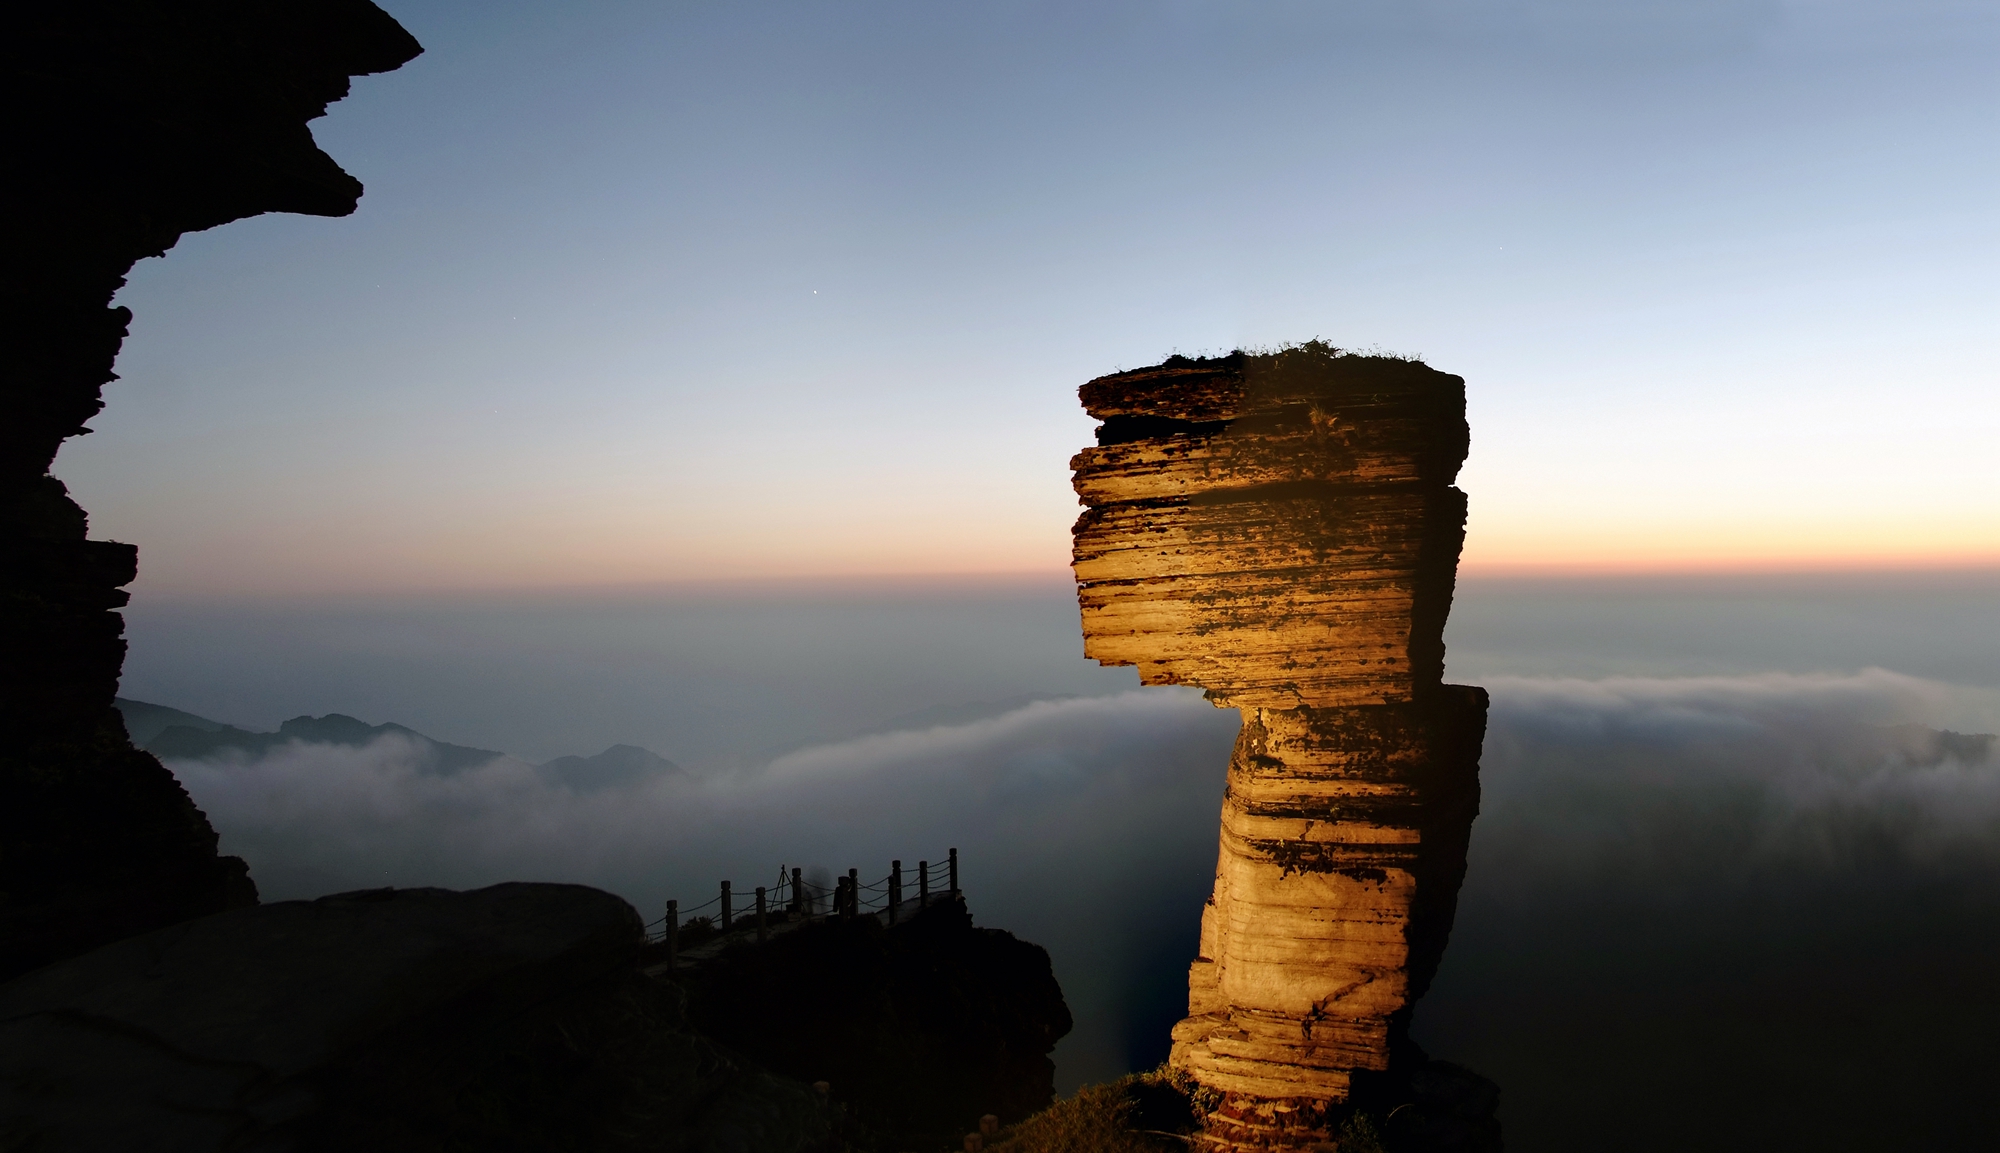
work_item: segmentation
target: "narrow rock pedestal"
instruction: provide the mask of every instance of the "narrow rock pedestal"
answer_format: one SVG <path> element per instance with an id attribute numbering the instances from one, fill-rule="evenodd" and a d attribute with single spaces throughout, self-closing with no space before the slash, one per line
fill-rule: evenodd
<path id="1" fill-rule="evenodd" d="M 1279 353 L 1169 362 L 1092 381 L 1079 394 L 1100 426 L 1097 445 L 1074 458 L 1075 487 L 1088 507 L 1075 528 L 1074 560 L 1088 654 L 1106 664 L 1136 664 L 1145 684 L 1194 683 L 1245 718 L 1228 773 L 1215 884 L 1190 974 L 1189 1015 L 1175 1029 L 1171 1062 L 1222 1096 L 1200 1139 L 1210 1149 L 1307 1148 L 1330 1141 L 1368 1076 L 1379 1089 L 1424 1060 L 1406 1038 L 1412 1008 L 1433 977 L 1447 941 L 1478 796 L 1477 770 L 1487 702 L 1483 689 L 1442 685 L 1443 631 L 1464 532 L 1465 496 L 1451 485 L 1467 451 L 1463 379 L 1395 358 L 1347 356 L 1317 343 Z"/>

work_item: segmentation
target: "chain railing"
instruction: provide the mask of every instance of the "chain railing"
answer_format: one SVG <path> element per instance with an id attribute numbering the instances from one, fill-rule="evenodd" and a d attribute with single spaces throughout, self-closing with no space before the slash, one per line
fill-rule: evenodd
<path id="1" fill-rule="evenodd" d="M 906 875 L 901 860 L 892 860 L 889 873 L 875 883 L 860 883 L 858 869 L 851 868 L 829 888 L 805 879 L 802 868 L 779 866 L 776 885 L 754 887 L 749 904 L 738 908 L 739 896 L 728 879 L 720 882 L 718 895 L 698 905 L 683 908 L 677 900 L 667 900 L 665 915 L 645 925 L 648 942 L 664 946 L 669 970 L 677 965 L 681 951 L 736 933 L 754 931 L 759 942 L 767 939 L 772 925 L 811 920 L 850 919 L 863 915 L 885 915 L 889 924 L 897 924 L 913 902 L 919 912 L 936 900 L 955 899 L 959 894 L 958 849 L 949 848 L 941 875 L 934 876 L 930 860 L 920 860 L 913 876 Z"/>

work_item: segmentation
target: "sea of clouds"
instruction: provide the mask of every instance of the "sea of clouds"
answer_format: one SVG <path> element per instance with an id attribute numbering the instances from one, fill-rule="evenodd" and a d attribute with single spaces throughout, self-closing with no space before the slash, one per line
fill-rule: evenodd
<path id="1" fill-rule="evenodd" d="M 885 871 L 889 857 L 941 857 L 947 844 L 959 845 L 988 879 L 1054 867 L 1078 873 L 1072 888 L 1163 841 L 1197 836 L 1205 859 L 1235 719 L 1188 690 L 1144 690 L 1105 697 L 1038 701 L 987 719 L 808 746 L 747 770 L 668 774 L 623 786 L 577 791 L 508 756 L 450 777 L 428 772 L 420 745 L 393 735 L 365 747 L 289 744 L 257 760 L 175 761 L 172 768 L 221 830 L 227 848 L 250 859 L 268 898 L 285 899 L 374 884 L 470 886 L 523 876 L 581 881 L 619 890 L 650 912 L 667 896 L 702 892 L 730 868 L 760 879 L 784 862 Z M 1927 859 L 1993 847 L 2000 792 L 1987 741 L 1942 739 L 1923 725 L 1977 692 L 1872 669 L 1855 675 L 1496 680 L 1483 770 L 1488 801 L 1482 843 L 1535 832 L 1513 851 L 1566 862 L 1629 849 L 1632 837 L 1674 821 L 1659 813 L 1633 826 L 1635 804 L 1691 805 L 1714 837 L 1725 828 L 1744 865 L 1766 857 L 1836 859 L 1861 847 Z"/>
<path id="2" fill-rule="evenodd" d="M 1437 1052 L 1469 1062 L 1507 1086 L 1510 1129 L 1539 1148 L 1591 1148 L 1607 1118 L 1640 1114 L 1672 1084 L 1707 1093 L 1711 1119 L 1727 1116 L 1718 1067 L 1805 1095 L 1870 1083 L 1823 1073 L 1794 1084 L 1773 1070 L 1879 1065 L 1829 1049 L 1828 1036 L 1964 1061 L 1926 1022 L 1952 1014 L 2000 1027 L 2000 1001 L 1971 1003 L 1931 959 L 1949 941 L 1957 963 L 2000 963 L 2000 842 L 2000 769 L 1991 740 L 1938 735 L 1939 718 L 1994 715 L 1992 693 L 1870 669 L 1856 674 L 1604 679 L 1496 678 L 1482 773 L 1484 797 L 1451 953 L 1418 1019 L 1418 1035 Z M 1065 1084 L 1100 1079 L 1162 1057 L 1213 864 L 1216 811 L 1237 718 L 1188 691 L 1162 689 L 1032 703 L 985 719 L 807 746 L 746 770 L 668 774 L 625 786 L 577 792 L 508 757 L 449 777 L 426 773 L 418 747 L 394 736 L 362 748 L 292 744 L 254 761 L 175 762 L 171 766 L 272 900 L 378 885 L 469 887 L 522 878 L 591 883 L 625 895 L 653 919 L 670 896 L 694 905 L 730 878 L 739 892 L 774 881 L 781 864 L 875 876 L 959 849 L 974 916 L 1049 947 L 1079 1024 L 1058 1055 Z M 1740 1115 L 1790 1118 L 1779 1135 L 1818 1132 L 1753 1092 Z M 1647 1123 L 1659 1146 L 1691 1138 L 1671 1112 Z M 1892 982 L 1893 1020 L 1869 1008 L 1868 982 Z M 1845 1006 L 1854 1011 L 1838 1029 L 1802 1028 Z M 1720 1061 L 1704 1037 L 1736 1047 Z"/>

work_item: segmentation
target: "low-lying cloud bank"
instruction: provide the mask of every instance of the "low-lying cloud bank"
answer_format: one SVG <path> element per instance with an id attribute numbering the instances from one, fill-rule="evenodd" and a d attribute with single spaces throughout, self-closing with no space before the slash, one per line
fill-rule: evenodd
<path id="1" fill-rule="evenodd" d="M 616 888 L 651 909 L 668 895 L 687 897 L 734 872 L 739 885 L 771 874 L 780 862 L 886 870 L 891 857 L 942 859 L 948 845 L 966 847 L 969 867 L 990 868 L 969 846 L 994 844 L 1012 859 L 1064 841 L 1097 842 L 1116 828 L 1099 823 L 1105 812 L 1140 817 L 1189 777 L 1209 777 L 1202 790 L 1216 795 L 1235 721 L 1187 693 L 1167 692 L 1042 702 L 970 724 L 882 734 L 798 750 L 755 769 L 707 776 L 671 775 L 620 787 L 573 791 L 509 757 L 446 777 L 424 771 L 419 747 L 393 736 L 360 748 L 294 743 L 253 761 L 173 762 L 173 768 L 222 831 L 227 849 L 246 855 L 272 897 L 312 895 L 328 884 L 471 885 L 528 875 L 584 880 Z"/>
<path id="2" fill-rule="evenodd" d="M 177 761 L 171 766 L 276 899 L 368 884 L 476 885 L 524 875 L 603 883 L 652 908 L 669 895 L 687 896 L 737 869 L 740 882 L 774 873 L 779 862 L 885 870 L 888 857 L 940 856 L 947 844 L 988 847 L 1004 858 L 1114 859 L 1158 834 L 1149 824 L 1182 799 L 1199 807 L 1169 824 L 1198 826 L 1206 840 L 1236 719 L 1186 691 L 1150 690 L 1116 696 L 1040 702 L 976 723 L 880 734 L 798 750 L 756 769 L 711 776 L 664 776 L 619 787 L 574 791 L 510 757 L 447 777 L 424 772 L 420 747 L 392 736 L 362 748 L 292 743 L 254 761 Z M 1867 825 L 1879 851 L 1982 853 L 2000 844 L 2000 779 L 1991 742 L 1921 727 L 1963 691 L 1878 670 L 1849 676 L 1497 681 L 1485 760 L 1487 803 L 1480 833 L 1501 822 L 1535 829 L 1534 852 L 1563 860 L 1632 838 L 1632 805 L 1707 797 L 1688 813 L 1726 822 L 1756 854 L 1840 854 L 1843 836 Z"/>
<path id="3" fill-rule="evenodd" d="M 1008 928 L 1051 949 L 1079 1024 L 1061 1054 L 1070 1081 L 1112 1076 L 1125 1069 L 1135 1001 L 1162 1002 L 1185 962 L 1212 862 L 1213 826 L 1236 720 L 1189 692 L 1161 691 L 1033 703 L 1004 715 L 965 724 L 875 735 L 798 750 L 756 769 L 719 775 L 663 777 L 628 787 L 575 793 L 508 758 L 448 777 L 426 775 L 411 744 L 386 738 L 364 748 L 293 745 L 248 763 L 174 763 L 172 767 L 220 829 L 225 850 L 245 856 L 268 900 L 378 885 L 472 887 L 515 877 L 575 881 L 615 890 L 656 918 L 668 897 L 699 904 L 726 878 L 740 891 L 773 881 L 781 864 L 879 877 L 893 860 L 942 864 L 950 847 L 961 849 L 963 884 L 982 923 Z M 1153 955 L 1176 956 L 1147 983 L 1126 979 Z"/>
<path id="4" fill-rule="evenodd" d="M 1164 1028 L 1181 1012 L 1184 975 L 1213 863 L 1216 812 L 1236 717 L 1183 690 L 1148 690 L 1107 697 L 1038 702 L 987 720 L 810 746 L 752 770 L 712 776 L 673 776 L 581 793 L 507 758 L 445 778 L 420 772 L 417 749 L 396 738 L 362 748 L 292 745 L 249 763 L 174 762 L 173 767 L 272 900 L 382 884 L 467 887 L 520 877 L 582 881 L 621 892 L 654 917 L 667 897 L 704 901 L 723 877 L 741 889 L 773 879 L 780 864 L 876 874 L 960 847 L 975 915 L 1050 947 L 1079 1023 L 1059 1054 L 1066 1083 L 1101 1078 L 1164 1055 Z M 1609 961 L 1663 948 L 1694 952 L 1696 969 L 1725 977 L 1749 952 L 1784 953 L 1800 928 L 1783 910 L 1879 910 L 1874 893 L 1948 891 L 1963 916 L 2000 911 L 2000 773 L 1992 743 L 1918 727 L 1994 704 L 1973 691 L 1878 671 L 1839 676 L 1497 681 L 1483 772 L 1486 792 L 1453 950 L 1418 1028 L 1434 1047 L 1466 1057 L 1509 1086 L 1509 1108 L 1535 1147 L 1564 1148 L 1565 1107 L 1537 1113 L 1566 1066 L 1526 1055 L 1525 1043 L 1579 1053 L 1622 1043 L 1612 1022 L 1560 1034 L 1532 1029 L 1579 1003 L 1577 989 L 1686 978 Z M 1605 992 L 1592 1012 L 1616 1015 L 1629 1001 Z"/>
<path id="5" fill-rule="evenodd" d="M 1974 1148 L 2000 1124 L 2000 1107 L 1982 1086 L 2000 1006 L 1990 973 L 2000 961 L 2000 771 L 1992 739 L 1932 728 L 1951 717 L 1990 713 L 1991 694 L 1874 670 L 1847 676 L 1499 681 L 1483 765 L 1486 788 L 1451 949 L 1416 1022 L 1420 1040 L 1502 1082 L 1510 1144 L 1543 1150 Z"/>
<path id="6" fill-rule="evenodd" d="M 1964 712 L 1980 693 L 1877 670 L 1846 676 L 1572 680 L 1500 680 L 1492 686 L 1496 708 L 1484 756 L 1487 803 L 1480 838 L 1488 855 L 1506 855 L 1505 872 L 1547 883 L 1541 873 L 1646 852 L 1686 873 L 1752 875 L 1761 867 L 1810 868 L 1836 872 L 1893 858 L 1906 864 L 1990 861 L 2000 854 L 2000 777 L 1992 738 L 1930 728 L 1937 716 Z"/>

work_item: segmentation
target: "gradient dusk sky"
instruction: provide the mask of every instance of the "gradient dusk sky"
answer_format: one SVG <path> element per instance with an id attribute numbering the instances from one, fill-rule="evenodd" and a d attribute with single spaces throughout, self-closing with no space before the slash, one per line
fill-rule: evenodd
<path id="1" fill-rule="evenodd" d="M 315 135 L 368 189 L 351 219 L 269 216 L 186 238 L 165 260 L 144 261 L 119 299 L 137 314 L 96 434 L 66 447 L 56 469 L 93 515 L 94 535 L 141 545 L 140 595 L 529 587 L 767 576 L 1060 570 L 1068 560 L 1068 456 L 1091 438 L 1074 389 L 1092 376 L 1186 354 L 1307 339 L 1416 355 L 1468 381 L 1474 450 L 1460 483 L 1472 496 L 1466 570 L 1976 564 L 2000 560 L 2000 150 L 2000 5 L 1966 2 L 1509 0 L 1395 3 L 522 3 L 386 0 L 428 51 L 396 74 L 360 79 Z"/>

